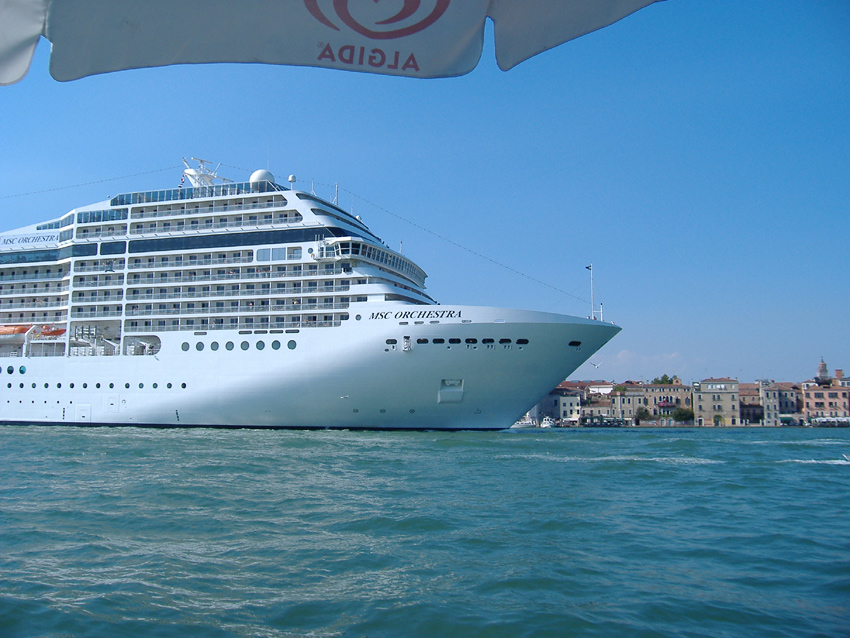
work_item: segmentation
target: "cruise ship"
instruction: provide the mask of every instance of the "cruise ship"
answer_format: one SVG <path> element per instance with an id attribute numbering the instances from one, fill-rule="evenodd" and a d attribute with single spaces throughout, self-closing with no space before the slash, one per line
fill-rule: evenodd
<path id="1" fill-rule="evenodd" d="M 294 177 L 283 187 L 268 170 L 256 170 L 245 183 L 223 180 L 207 161 L 187 162 L 179 188 L 121 194 L 42 223 L 0 233 L 0 423 L 192 427 L 358 428 L 375 429 L 506 429 L 620 331 L 618 326 L 593 319 L 494 307 L 439 305 L 425 292 L 426 273 L 409 258 L 387 247 L 358 217 L 311 193 L 294 190 Z"/>

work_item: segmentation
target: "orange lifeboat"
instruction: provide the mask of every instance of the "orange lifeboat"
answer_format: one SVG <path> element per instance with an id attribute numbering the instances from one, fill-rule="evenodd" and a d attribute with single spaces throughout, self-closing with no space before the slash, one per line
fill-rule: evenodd
<path id="1" fill-rule="evenodd" d="M 39 335 L 45 337 L 49 337 L 60 336 L 67 331 L 63 328 L 57 328 L 56 326 L 52 326 L 44 325 L 38 331 Z"/>

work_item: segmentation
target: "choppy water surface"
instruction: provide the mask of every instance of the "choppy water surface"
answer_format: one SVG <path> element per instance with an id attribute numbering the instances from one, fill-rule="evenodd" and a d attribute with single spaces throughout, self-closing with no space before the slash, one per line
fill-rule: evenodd
<path id="1" fill-rule="evenodd" d="M 554 430 L 490 433 L 225 431 L 0 427 L 0 636 L 462 636 L 850 636 L 850 462 L 850 431 L 822 429 L 740 430 Z"/>

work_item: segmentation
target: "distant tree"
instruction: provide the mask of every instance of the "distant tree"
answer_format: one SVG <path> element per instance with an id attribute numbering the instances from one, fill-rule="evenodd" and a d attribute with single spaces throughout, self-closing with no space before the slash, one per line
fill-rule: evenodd
<path id="1" fill-rule="evenodd" d="M 672 412 L 671 416 L 676 422 L 683 423 L 692 422 L 694 419 L 694 414 L 693 410 L 685 408 L 678 408 Z"/>
<path id="2" fill-rule="evenodd" d="M 675 375 L 671 377 L 666 374 L 665 373 L 662 377 L 653 379 L 652 384 L 659 384 L 668 385 L 673 384 L 674 380 L 679 379 L 679 377 Z"/>
<path id="3" fill-rule="evenodd" d="M 651 418 L 652 415 L 646 407 L 641 407 L 636 410 L 635 419 L 638 423 L 643 420 L 647 420 Z"/>

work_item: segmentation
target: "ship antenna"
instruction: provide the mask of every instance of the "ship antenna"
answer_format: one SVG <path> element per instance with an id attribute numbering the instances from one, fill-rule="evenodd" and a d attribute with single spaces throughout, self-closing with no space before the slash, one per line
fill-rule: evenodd
<path id="1" fill-rule="evenodd" d="M 593 319 L 595 318 L 594 290 L 593 281 L 593 266 L 592 262 L 586 267 L 590 272 L 590 278 L 591 300 L 591 313 L 590 318 Z"/>

